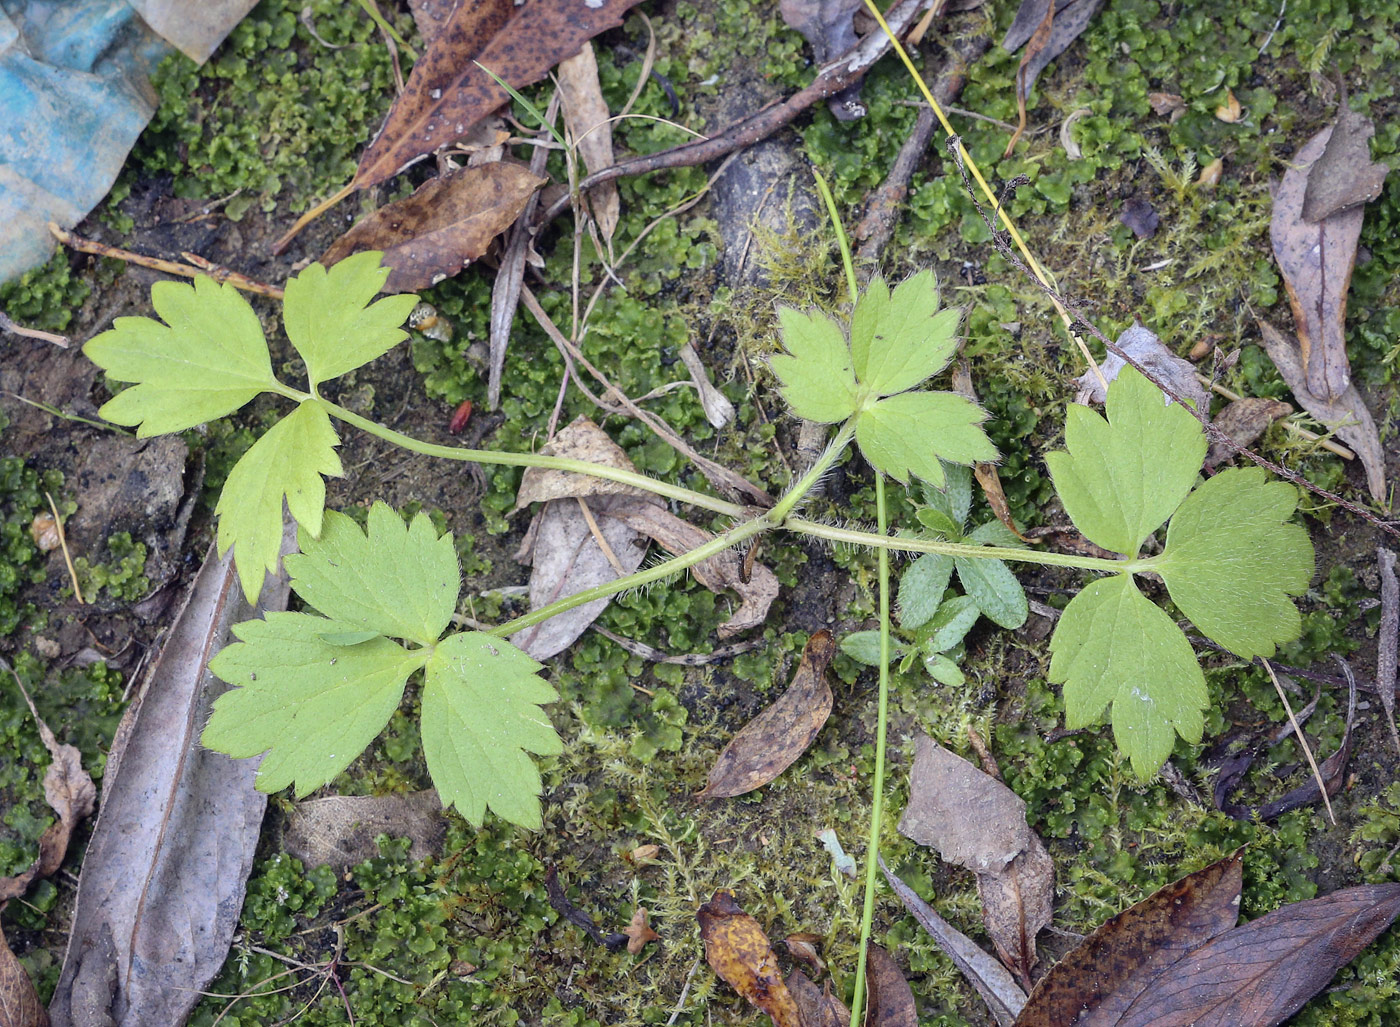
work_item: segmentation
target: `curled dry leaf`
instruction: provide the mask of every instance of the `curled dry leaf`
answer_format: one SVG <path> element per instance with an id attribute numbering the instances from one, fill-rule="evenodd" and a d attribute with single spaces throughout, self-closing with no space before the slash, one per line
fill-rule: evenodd
<path id="1" fill-rule="evenodd" d="M 719 799 L 746 794 L 770 782 L 795 762 L 813 742 L 830 715 L 834 698 L 826 678 L 826 670 L 836 651 L 836 645 L 829 631 L 819 630 L 810 637 L 792 682 L 783 695 L 741 729 L 720 754 L 709 773 L 706 787 L 696 795 L 696 799 Z"/>
<path id="2" fill-rule="evenodd" d="M 818 953 L 818 946 L 824 941 L 823 936 L 808 932 L 792 933 L 783 940 L 793 958 L 808 965 L 816 973 L 820 974 L 826 965 Z"/>
<path id="3" fill-rule="evenodd" d="M 48 512 L 41 512 L 35 516 L 31 523 L 30 530 L 31 537 L 40 552 L 49 552 L 60 547 L 61 543 L 57 523 L 52 513 Z"/>
<path id="4" fill-rule="evenodd" d="M 2 931 L 0 931 L 0 1023 L 7 1027 L 49 1027 L 49 1017 L 28 974 L 11 949 Z"/>
<path id="5" fill-rule="evenodd" d="M 1004 526 L 1023 541 L 1029 542 L 1016 525 L 999 476 L 996 463 L 988 461 L 980 461 L 973 464 L 973 472 L 993 513 Z M 952 368 L 951 383 L 953 391 L 976 403 L 980 402 L 973 384 L 967 359 L 959 359 Z"/>
<path id="6" fill-rule="evenodd" d="M 630 955 L 639 955 L 650 941 L 660 941 L 660 936 L 650 927 L 648 912 L 645 907 L 638 907 L 635 912 L 629 924 L 622 932 L 627 938 L 627 949 Z"/>
<path id="7" fill-rule="evenodd" d="M 501 161 L 479 166 L 454 169 L 423 184 L 410 196 L 374 211 L 337 240 L 320 259 L 327 266 L 363 250 L 382 250 L 384 264 L 392 269 L 383 287 L 386 292 L 409 292 L 425 289 L 455 275 L 485 253 L 492 240 L 515 221 L 534 192 L 546 182 L 523 165 Z"/>
<path id="8" fill-rule="evenodd" d="M 1029 988 L 1030 972 L 1036 963 L 1035 936 L 1052 918 L 1054 868 L 1046 849 L 1025 820 L 1025 803 L 1007 787 L 922 734 L 916 739 L 916 755 L 910 778 L 910 800 L 898 829 L 916 843 L 936 848 L 944 859 L 976 873 L 985 926 L 1001 958 Z"/>
<path id="9" fill-rule="evenodd" d="M 1223 175 L 1223 158 L 1217 157 L 1202 167 L 1195 184 L 1199 187 L 1212 190 L 1220 181 Z"/>
<path id="10" fill-rule="evenodd" d="M 1371 161 L 1368 141 L 1374 134 L 1374 126 L 1369 118 L 1346 107 L 1344 99 L 1341 111 L 1323 152 L 1309 169 L 1302 210 L 1304 220 L 1317 223 L 1347 209 L 1372 201 L 1380 195 L 1389 169 L 1387 165 Z"/>
<path id="11" fill-rule="evenodd" d="M 862 0 L 780 0 L 779 9 L 783 21 L 801 34 L 812 47 L 817 65 L 825 64 L 852 49 L 858 41 L 854 26 L 854 14 L 864 9 Z M 839 121 L 852 121 L 864 115 L 865 110 L 860 101 L 861 82 L 857 82 L 828 100 L 828 107 Z"/>
<path id="12" fill-rule="evenodd" d="M 1217 119 L 1228 124 L 1238 123 L 1242 116 L 1242 108 L 1232 89 L 1227 87 L 1225 100 L 1216 108 L 1215 115 Z"/>
<path id="13" fill-rule="evenodd" d="M 1006 52 L 1013 53 L 1023 46 L 1027 47 L 1017 75 L 1017 97 L 1020 125 L 1007 150 L 1008 154 L 1025 128 L 1025 104 L 1035 82 L 1044 69 L 1084 32 L 1093 16 L 1102 5 L 1102 0 L 1071 0 L 1053 3 L 1049 0 L 1023 0 L 1012 25 L 1001 43 Z"/>
<path id="14" fill-rule="evenodd" d="M 766 935 L 755 919 L 740 908 L 730 890 L 719 889 L 709 902 L 700 907 L 697 914 L 707 962 L 717 975 L 727 982 L 745 999 L 772 1018 L 775 1027 L 804 1027 L 797 1004 L 779 972 L 777 960 Z"/>
<path id="15" fill-rule="evenodd" d="M 1171 387 L 1177 394 L 1194 403 L 1198 410 L 1205 411 L 1209 409 L 1209 398 L 1197 379 L 1194 367 L 1186 360 L 1175 355 L 1164 346 L 1155 334 L 1141 325 L 1136 323 L 1117 337 L 1116 344 L 1156 378 Z M 1104 404 L 1106 393 L 1098 375 L 1091 369 L 1075 380 L 1078 387 L 1075 402 Z M 1099 366 L 1103 379 L 1111 384 L 1127 362 L 1110 351 Z"/>
<path id="16" fill-rule="evenodd" d="M 1165 92 L 1150 92 L 1147 98 L 1150 106 L 1154 113 L 1160 116 L 1170 116 L 1173 123 L 1186 111 L 1186 105 L 1181 95 Z"/>
<path id="17" fill-rule="evenodd" d="M 1286 402 L 1251 397 L 1234 400 L 1213 418 L 1213 424 L 1233 440 L 1240 448 L 1250 447 L 1274 421 L 1287 416 L 1293 412 L 1293 407 Z M 1235 456 L 1235 451 L 1220 441 L 1212 441 L 1205 463 L 1206 469 L 1211 470 Z"/>
<path id="18" fill-rule="evenodd" d="M 613 143 L 609 109 L 602 95 L 595 54 L 591 43 L 585 43 L 578 54 L 561 62 L 556 73 L 560 91 L 566 127 L 588 172 L 595 172 L 614 164 Z M 620 217 L 620 200 L 616 181 L 608 181 L 593 188 L 589 194 L 590 206 L 604 240 L 611 241 Z"/>
<path id="19" fill-rule="evenodd" d="M 1326 398 L 1312 392 L 1308 385 L 1305 363 L 1305 352 L 1295 340 L 1284 335 L 1267 322 L 1258 320 L 1264 348 L 1302 407 L 1352 448 L 1358 455 L 1365 469 L 1369 494 L 1380 503 L 1386 502 L 1385 458 L 1375 423 L 1354 385 L 1349 384 L 1339 398 Z"/>
<path id="20" fill-rule="evenodd" d="M 881 946 L 869 943 L 866 955 L 866 976 L 869 993 L 864 1027 L 918 1027 L 918 1017 L 912 990 L 894 958 Z"/>
<path id="21" fill-rule="evenodd" d="M 1364 215 L 1362 206 L 1349 207 L 1315 223 L 1305 219 L 1304 206 L 1310 171 L 1327 146 L 1335 127 L 1330 125 L 1315 135 L 1298 151 L 1274 193 L 1270 232 L 1273 251 L 1282 275 L 1295 321 L 1309 393 L 1332 402 L 1341 399 L 1350 385 L 1350 368 L 1346 353 L 1344 328 L 1348 293 Z"/>
<path id="22" fill-rule="evenodd" d="M 679 354 L 691 376 L 707 419 L 713 427 L 723 428 L 732 422 L 735 416 L 735 409 L 733 403 L 711 382 L 708 370 L 692 345 L 688 342 L 680 348 Z"/>
<path id="23" fill-rule="evenodd" d="M 842 1002 L 827 989 L 819 989 L 800 969 L 793 969 L 786 980 L 786 984 L 798 1008 L 802 1027 L 848 1027 L 851 1015 Z"/>

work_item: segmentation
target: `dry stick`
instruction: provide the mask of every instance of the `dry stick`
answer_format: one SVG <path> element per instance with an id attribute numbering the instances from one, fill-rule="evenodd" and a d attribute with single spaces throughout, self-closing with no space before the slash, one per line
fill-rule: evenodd
<path id="1" fill-rule="evenodd" d="M 607 379 L 558 328 L 543 309 L 530 289 L 522 285 L 520 296 L 525 306 L 555 344 L 588 372 L 623 409 L 627 414 L 639 420 L 690 461 L 720 490 L 732 496 L 745 496 L 765 508 L 773 506 L 774 500 L 764 491 L 723 466 L 700 455 L 663 420 L 638 406 Z M 595 399 L 605 409 L 609 409 L 608 405 Z"/>
<path id="2" fill-rule="evenodd" d="M 1282 702 L 1319 788 L 1330 821 L 1335 827 L 1337 822 L 1331 806 L 1326 784 L 1289 701 L 1269 661 L 1264 659 L 1263 664 Z"/>
<path id="3" fill-rule="evenodd" d="M 7 332 L 21 337 L 34 339 L 51 343 L 65 349 L 69 347 L 69 339 L 62 335 L 25 327 L 13 321 L 4 312 L 0 310 L 0 332 Z"/>
<path id="4" fill-rule="evenodd" d="M 611 566 L 620 578 L 626 577 L 629 572 L 624 569 L 600 527 L 584 497 L 575 497 L 583 517 L 595 542 Z"/>
<path id="5" fill-rule="evenodd" d="M 890 49 L 890 39 L 882 33 L 871 32 L 846 54 L 824 66 L 811 84 L 784 100 L 770 105 L 713 137 L 680 145 L 658 153 L 629 159 L 589 175 L 579 183 L 579 191 L 586 191 L 596 185 L 625 176 L 706 163 L 758 142 L 791 122 L 813 104 L 836 94 L 863 78 L 871 66 Z M 889 14 L 888 22 L 896 33 L 903 33 L 921 10 L 929 5 L 929 0 L 900 0 Z M 541 227 L 560 215 L 569 206 L 570 197 L 563 197 L 550 206 L 537 220 Z"/>
<path id="6" fill-rule="evenodd" d="M 539 192 L 535 191 L 529 199 L 513 229 L 498 271 L 492 294 L 489 344 L 488 409 L 494 410 L 498 408 L 502 383 L 501 379 L 510 331 L 518 305 L 527 254 L 535 233 L 530 224 L 530 220 L 538 203 Z M 540 128 L 540 135 L 547 138 L 559 108 L 560 100 L 556 89 L 546 110 L 545 122 Z M 535 148 L 530 165 L 531 174 L 542 177 L 550 149 L 541 146 Z"/>
<path id="7" fill-rule="evenodd" d="M 79 605 L 84 605 L 86 601 L 82 594 L 79 582 L 66 540 L 66 536 L 62 520 L 52 496 L 46 491 L 45 496 L 50 506 L 61 550 L 73 587 L 76 600 Z"/>
<path id="8" fill-rule="evenodd" d="M 719 647 L 709 653 L 690 653 L 673 655 L 641 642 L 620 636 L 594 623 L 590 628 L 626 650 L 651 662 L 687 666 L 700 666 L 718 662 L 760 647 L 765 644 L 763 640 L 750 640 Z"/>
<path id="9" fill-rule="evenodd" d="M 1001 236 L 972 190 L 961 154 L 961 144 L 957 139 L 950 141 L 949 148 L 963 177 L 964 187 L 990 232 L 994 246 L 1010 263 L 1024 274 L 1032 278 L 1058 309 L 1073 315 L 1075 322 L 1082 325 L 1111 352 L 1125 361 L 1172 400 L 1189 412 L 1202 426 L 1208 438 L 1227 447 L 1232 454 L 1241 454 L 1278 476 L 1341 507 L 1394 537 L 1400 539 L 1400 529 L 1367 510 L 1333 493 L 1316 486 L 1300 474 L 1282 466 L 1243 446 L 1212 423 L 1207 412 L 1198 410 L 1155 374 L 1103 334 L 1076 303 L 1039 278 L 1020 260 Z M 1099 372 L 1099 365 L 1090 358 L 1092 368 Z"/>
<path id="10" fill-rule="evenodd" d="M 932 108 L 925 105 L 919 111 L 915 127 L 902 146 L 885 179 L 868 202 L 863 216 L 853 234 L 861 242 L 856 255 L 859 262 L 868 267 L 877 265 L 898 221 L 913 174 L 920 164 L 937 127 L 937 122 Z M 991 44 L 990 36 L 985 30 L 977 35 L 952 41 L 947 62 L 933 84 L 932 91 L 938 102 L 945 107 L 963 88 L 969 66 L 984 54 Z"/>
<path id="11" fill-rule="evenodd" d="M 1381 583 L 1381 619 L 1378 634 L 1378 649 L 1376 679 L 1376 688 L 1388 722 L 1389 729 L 1398 751 L 1400 751 L 1400 741 L 1395 718 L 1395 705 L 1397 677 L 1397 646 L 1400 641 L 1400 590 L 1395 571 L 1396 553 L 1384 548 L 1378 548 L 1377 552 Z"/>
<path id="12" fill-rule="evenodd" d="M 241 290 L 281 300 L 285 294 L 282 288 L 259 282 L 227 268 L 204 261 L 204 266 L 194 266 L 143 255 L 80 237 L 62 228 L 54 222 L 49 222 L 49 232 L 60 242 L 74 250 L 100 256 L 109 257 L 177 276 L 192 278 L 203 275 Z"/>

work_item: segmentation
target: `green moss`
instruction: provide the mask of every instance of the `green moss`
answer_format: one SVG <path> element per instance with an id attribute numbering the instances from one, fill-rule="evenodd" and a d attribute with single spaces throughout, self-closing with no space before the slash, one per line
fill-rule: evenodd
<path id="1" fill-rule="evenodd" d="M 59 500 L 65 477 L 58 471 L 38 471 L 18 456 L 2 456 L 0 460 L 0 637 L 11 634 L 21 624 L 36 613 L 34 605 L 20 597 L 24 586 L 42 581 L 45 575 L 45 555 L 39 549 L 30 530 L 35 516 L 49 511 L 45 492 Z"/>
<path id="2" fill-rule="evenodd" d="M 0 285 L 0 308 L 14 321 L 30 328 L 61 333 L 67 329 L 74 315 L 90 294 L 91 288 L 83 278 L 74 274 L 65 251 L 60 249 L 46 264 L 24 273 L 18 280 Z"/>
<path id="3" fill-rule="evenodd" d="M 85 556 L 74 559 L 74 568 L 85 599 L 92 602 L 103 589 L 113 599 L 131 601 L 141 598 L 150 590 L 150 581 L 144 574 L 147 552 L 145 544 L 133 540 L 128 532 L 118 532 L 109 537 L 106 542 L 106 552 L 110 559 L 105 563 L 92 564 Z"/>

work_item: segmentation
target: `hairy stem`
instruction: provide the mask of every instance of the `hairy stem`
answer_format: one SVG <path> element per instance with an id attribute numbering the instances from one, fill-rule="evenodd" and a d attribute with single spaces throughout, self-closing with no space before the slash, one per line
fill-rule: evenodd
<path id="1" fill-rule="evenodd" d="M 843 424 L 838 433 L 808 471 L 792 487 L 767 514 L 765 519 L 773 526 L 779 526 L 790 520 L 790 513 L 842 454 L 854 436 L 854 417 Z"/>

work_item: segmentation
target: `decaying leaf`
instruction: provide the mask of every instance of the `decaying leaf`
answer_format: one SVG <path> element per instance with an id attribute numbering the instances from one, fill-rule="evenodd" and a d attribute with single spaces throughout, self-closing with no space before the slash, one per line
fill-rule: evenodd
<path id="1" fill-rule="evenodd" d="M 402 794 L 350 796 L 338 795 L 298 802 L 288 817 L 283 840 L 284 849 L 309 867 L 325 865 L 343 870 L 380 854 L 376 838 L 381 834 L 410 839 L 409 860 L 420 860 L 433 855 L 440 849 L 446 826 L 441 800 L 433 788 Z"/>
<path id="2" fill-rule="evenodd" d="M 864 1027 L 918 1027 L 918 1017 L 912 990 L 894 958 L 881 946 L 869 943 L 866 955 L 866 979 L 869 993 Z"/>
<path id="3" fill-rule="evenodd" d="M 57 522 L 52 513 L 48 512 L 41 512 L 35 516 L 30 526 L 30 534 L 37 548 L 42 552 L 49 552 L 60 547 L 60 540 Z"/>
<path id="4" fill-rule="evenodd" d="M 1002 42 L 1003 50 L 1012 54 L 1025 45 L 1027 49 L 1017 74 L 1017 97 L 1020 125 L 1007 150 L 1008 155 L 1023 131 L 1025 124 L 1025 105 L 1034 84 L 1044 69 L 1084 32 L 1093 16 L 1102 5 L 1102 0 L 1069 0 L 1065 2 L 1050 0 L 1023 0 L 1013 23 Z M 1038 43 L 1034 39 L 1043 27 L 1044 31 Z"/>
<path id="5" fill-rule="evenodd" d="M 1283 278 L 1295 321 L 1309 393 L 1329 401 L 1341 400 L 1350 385 L 1350 368 L 1346 353 L 1344 332 L 1347 298 L 1364 215 L 1361 205 L 1344 209 L 1316 223 L 1306 219 L 1303 210 L 1310 170 L 1322 155 L 1335 128 L 1330 125 L 1315 135 L 1299 150 L 1274 192 L 1270 231 L 1272 248 Z"/>
<path id="6" fill-rule="evenodd" d="M 766 935 L 756 920 L 742 910 L 729 890 L 719 889 L 709 902 L 700 907 L 697 914 L 707 962 L 717 975 L 727 982 L 745 999 L 772 1018 L 775 1027 L 804 1027 L 797 1004 L 779 972 L 777 960 Z"/>
<path id="7" fill-rule="evenodd" d="M 651 494 L 637 487 L 584 474 L 547 468 L 530 467 L 524 471 L 513 512 L 519 511 L 532 503 L 571 498 L 616 495 L 644 498 Z M 559 432 L 542 450 L 543 454 L 601 464 L 622 470 L 633 471 L 635 467 L 622 449 L 593 420 L 580 416 Z"/>
<path id="8" fill-rule="evenodd" d="M 1172 388 L 1177 394 L 1194 403 L 1198 410 L 1205 411 L 1209 410 L 1209 399 L 1196 377 L 1194 367 L 1186 360 L 1175 355 L 1163 345 L 1155 334 L 1141 325 L 1136 323 L 1117 337 L 1117 345 L 1156 378 Z M 1098 375 L 1091 369 L 1075 380 L 1078 387 L 1075 402 L 1082 404 L 1104 404 L 1106 393 Z M 1110 351 L 1099 366 L 1103 379 L 1110 383 L 1114 381 L 1127 362 Z"/>
<path id="9" fill-rule="evenodd" d="M 630 955 L 639 955 L 650 941 L 660 941 L 660 936 L 649 926 L 649 918 L 647 908 L 638 906 L 629 924 L 622 932 L 627 938 L 627 949 Z"/>
<path id="10" fill-rule="evenodd" d="M 1230 930 L 1238 919 L 1242 877 L 1242 855 L 1238 853 L 1166 886 L 1106 922 L 1048 971 L 1038 984 L 1016 1022 L 1016 1027 L 1119 1027 L 1124 1013 L 1152 982 L 1193 950 Z"/>
<path id="11" fill-rule="evenodd" d="M 854 17 L 857 11 L 863 10 L 863 0 L 780 0 L 779 9 L 783 21 L 801 34 L 812 47 L 815 63 L 822 65 L 849 51 L 858 41 L 854 26 Z M 852 121 L 866 113 L 859 101 L 861 83 L 856 83 L 828 100 L 829 109 L 839 121 Z"/>
<path id="12" fill-rule="evenodd" d="M 1217 119 L 1228 124 L 1237 123 L 1241 118 L 1243 113 L 1241 105 L 1231 89 L 1227 87 L 1226 92 L 1226 97 L 1216 109 L 1215 114 Z"/>
<path id="13" fill-rule="evenodd" d="M 1150 202 L 1142 197 L 1130 197 L 1124 204 L 1119 214 L 1119 221 L 1131 230 L 1138 239 L 1153 238 L 1160 224 L 1160 218 Z"/>
<path id="14" fill-rule="evenodd" d="M 817 946 L 823 942 L 823 936 L 808 932 L 801 932 L 788 935 L 783 941 L 793 958 L 806 964 L 819 974 L 826 967 L 819 954 Z"/>
<path id="15" fill-rule="evenodd" d="M 458 4 L 417 63 L 381 130 L 362 155 L 353 186 L 362 189 L 386 180 L 416 160 L 468 132 L 479 121 L 510 100 L 507 92 L 483 69 L 489 69 L 516 90 L 543 78 L 554 65 L 578 53 L 582 46 L 600 32 L 620 25 L 624 15 L 638 0 L 536 0 L 518 7 L 506 0 L 480 0 Z"/>
<path id="16" fill-rule="evenodd" d="M 1322 153 L 1309 169 L 1302 210 L 1304 220 L 1316 223 L 1340 212 L 1376 199 L 1382 191 L 1389 166 L 1371 160 L 1368 141 L 1374 134 L 1374 126 L 1369 118 L 1351 109 L 1343 102 L 1340 114 Z"/>
<path id="17" fill-rule="evenodd" d="M 551 906 L 567 920 L 582 929 L 592 941 L 612 951 L 618 951 L 629 942 L 629 934 L 621 932 L 605 935 L 590 915 L 576 905 L 568 898 L 566 888 L 559 879 L 557 867 L 551 865 L 547 868 L 545 877 L 546 893 Z"/>
<path id="18" fill-rule="evenodd" d="M 679 355 L 691 376 L 707 419 L 712 426 L 718 428 L 727 427 L 735 418 L 735 409 L 733 403 L 711 382 L 708 370 L 693 346 L 688 341 L 680 348 Z"/>
<path id="19" fill-rule="evenodd" d="M 1186 111 L 1186 104 L 1180 95 L 1164 92 L 1150 92 L 1147 97 L 1148 102 L 1154 113 L 1160 116 L 1169 116 L 1173 124 Z"/>
<path id="20" fill-rule="evenodd" d="M 1001 958 L 1029 988 L 1030 972 L 1036 963 L 1035 936 L 1052 918 L 1054 868 L 1047 851 L 1025 820 L 1025 803 L 1007 787 L 922 734 L 916 740 L 916 754 L 910 778 L 910 799 L 898 830 L 917 843 L 936 848 L 944 859 L 974 871 L 983 905 L 984 922 Z"/>
<path id="21" fill-rule="evenodd" d="M 934 939 L 983 998 L 1000 1027 L 1011 1027 L 1026 1002 L 1026 996 L 1006 967 L 942 918 L 929 906 L 879 858 L 879 866 L 895 894 L 920 924 Z"/>
<path id="22" fill-rule="evenodd" d="M 1016 525 L 999 476 L 996 463 L 989 461 L 979 461 L 973 464 L 973 472 L 993 513 L 1002 524 L 1023 541 L 1029 541 Z M 980 402 L 974 387 L 967 359 L 960 359 L 952 366 L 951 383 L 953 391 L 975 402 Z"/>
<path id="23" fill-rule="evenodd" d="M 1274 421 L 1287 416 L 1293 412 L 1293 407 L 1285 402 L 1262 398 L 1246 397 L 1233 401 L 1214 417 L 1212 423 L 1242 448 L 1250 447 Z M 1209 471 L 1233 457 L 1236 452 L 1222 442 L 1212 441 L 1204 464 Z"/>
<path id="24" fill-rule="evenodd" d="M 11 670 L 10 674 L 25 700 L 36 722 L 41 740 L 51 757 L 43 782 L 45 799 L 59 819 L 44 831 L 39 840 L 39 851 L 33 863 L 18 875 L 0 879 L 0 904 L 23 895 L 35 880 L 52 876 L 63 862 L 72 832 L 79 822 L 91 814 L 96 802 L 96 789 L 91 778 L 82 767 L 80 751 L 72 745 L 59 743 L 51 730 L 39 715 L 19 676 Z"/>
<path id="25" fill-rule="evenodd" d="M 830 715 L 834 698 L 826 678 L 826 670 L 836 651 L 836 645 L 829 631 L 819 630 L 810 637 L 792 682 L 784 694 L 741 729 L 720 754 L 709 774 L 706 787 L 696 795 L 696 799 L 717 799 L 746 794 L 770 782 L 795 762 L 813 742 Z"/>
<path id="26" fill-rule="evenodd" d="M 614 160 L 610 113 L 601 91 L 595 54 L 591 42 L 583 45 L 578 54 L 561 62 L 556 73 L 560 91 L 566 127 L 588 172 L 595 172 L 612 165 Z M 594 187 L 589 193 L 590 206 L 604 241 L 611 240 L 620 218 L 620 200 L 616 182 L 611 180 Z"/>
<path id="27" fill-rule="evenodd" d="M 534 192 L 546 181 L 519 164 L 502 161 L 478 166 L 453 169 L 424 183 L 410 196 L 375 210 L 338 239 L 320 259 L 328 267 L 358 251 L 377 250 L 384 252 L 383 264 L 391 268 L 383 290 L 391 293 L 412 292 L 431 287 L 456 274 L 485 253 L 491 241 L 515 221 Z"/>
<path id="28" fill-rule="evenodd" d="M 4 1027 L 49 1027 L 49 1018 L 28 974 L 11 949 L 2 931 L 0 931 L 0 1024 Z"/>
<path id="29" fill-rule="evenodd" d="M 1223 175 L 1223 157 L 1217 157 L 1202 167 L 1195 184 L 1200 188 L 1212 189 L 1219 183 Z"/>
<path id="30" fill-rule="evenodd" d="M 129 4 L 149 27 L 174 45 L 198 64 L 204 63 L 232 29 L 255 5 L 258 0 L 204 0 L 194 5 L 178 0 L 128 0 Z"/>
<path id="31" fill-rule="evenodd" d="M 1267 322 L 1258 320 L 1264 348 L 1301 406 L 1356 452 L 1365 469 L 1369 494 L 1380 503 L 1386 502 L 1385 458 L 1375 423 L 1354 384 L 1349 384 L 1339 398 L 1326 398 L 1312 392 L 1308 387 L 1304 352 L 1297 341 L 1284 335 Z"/>
<path id="32" fill-rule="evenodd" d="M 819 989 L 800 969 L 793 969 L 786 980 L 786 984 L 798 1008 L 802 1027 L 849 1027 L 850 1013 L 841 1001 L 827 990 Z"/>

